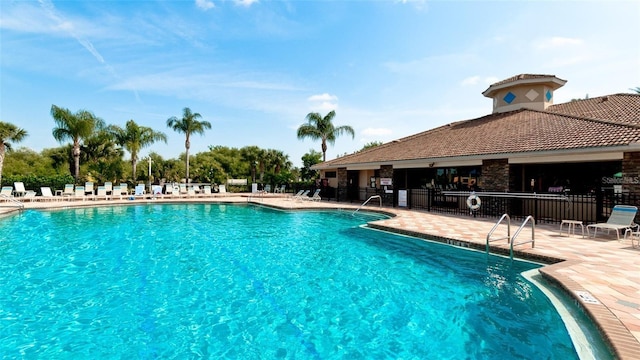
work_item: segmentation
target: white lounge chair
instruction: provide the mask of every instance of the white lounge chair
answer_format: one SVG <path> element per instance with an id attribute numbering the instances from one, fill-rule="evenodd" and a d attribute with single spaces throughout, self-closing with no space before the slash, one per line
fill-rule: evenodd
<path id="1" fill-rule="evenodd" d="M 212 194 L 211 186 L 209 185 L 204 185 L 203 188 L 202 192 L 203 196 L 211 196 Z"/>
<path id="2" fill-rule="evenodd" d="M 620 205 L 616 205 L 612 210 L 611 214 L 606 223 L 599 223 L 587 225 L 587 229 L 589 234 L 589 229 L 593 229 L 593 233 L 592 237 L 596 238 L 597 230 L 600 229 L 609 231 L 612 230 L 616 230 L 617 239 L 620 240 L 620 231 L 638 227 L 638 225 L 634 223 L 634 220 L 638 210 L 637 206 Z"/>
<path id="3" fill-rule="evenodd" d="M 144 184 L 139 184 L 135 186 L 134 191 L 134 196 L 139 197 L 144 197 L 146 193 L 145 186 Z"/>
<path id="4" fill-rule="evenodd" d="M 13 197 L 13 188 L 10 186 L 3 186 L 1 190 L 0 191 L 0 196 L 3 197 L 9 198 Z"/>
<path id="5" fill-rule="evenodd" d="M 174 192 L 174 188 L 173 184 L 165 184 L 165 194 L 166 196 L 170 196 L 175 195 Z"/>
<path id="6" fill-rule="evenodd" d="M 85 196 L 85 187 L 80 185 L 76 185 L 75 188 L 74 199 L 80 199 L 84 201 L 86 197 Z"/>
<path id="7" fill-rule="evenodd" d="M 179 194 L 181 197 L 184 196 L 188 196 L 188 191 L 186 183 L 180 183 L 179 186 Z"/>
<path id="8" fill-rule="evenodd" d="M 111 199 L 115 199 L 117 196 L 121 201 L 122 199 L 122 193 L 120 185 L 114 185 L 113 184 L 112 189 Z"/>
<path id="9" fill-rule="evenodd" d="M 60 197 L 56 196 L 54 196 L 50 187 L 42 187 L 40 188 L 41 192 L 41 195 L 36 197 L 37 200 L 56 201 L 60 199 Z"/>
<path id="10" fill-rule="evenodd" d="M 151 193 L 153 198 L 161 197 L 163 196 L 162 191 L 162 186 L 160 185 L 152 185 L 151 189 Z"/>
<path id="11" fill-rule="evenodd" d="M 285 193 L 286 185 L 285 186 L 284 184 L 279 187 L 275 187 L 274 192 L 275 193 L 280 193 L 284 194 Z"/>
<path id="12" fill-rule="evenodd" d="M 17 197 L 21 197 L 25 195 L 27 191 L 26 190 L 23 182 L 14 182 L 14 196 Z"/>
<path id="13" fill-rule="evenodd" d="M 27 190 L 21 198 L 20 200 L 23 201 L 32 201 L 36 200 L 36 192 L 31 190 Z"/>
<path id="14" fill-rule="evenodd" d="M 219 185 L 218 188 L 218 193 L 226 193 L 226 186 L 224 185 Z"/>
<path id="15" fill-rule="evenodd" d="M 107 194 L 106 187 L 104 186 L 99 186 L 98 185 L 96 194 L 93 198 L 97 200 L 105 200 L 109 199 L 110 195 Z"/>
<path id="16" fill-rule="evenodd" d="M 307 200 L 314 201 L 321 201 L 320 193 L 321 189 L 317 189 L 313 192 L 315 193 Z"/>
<path id="17" fill-rule="evenodd" d="M 93 195 L 94 193 L 94 183 L 92 182 L 85 182 L 85 194 L 89 195 Z"/>
<path id="18" fill-rule="evenodd" d="M 303 194 L 305 190 L 299 190 L 296 194 L 292 194 L 291 196 L 286 199 L 290 200 L 293 200 L 298 198 Z"/>
<path id="19" fill-rule="evenodd" d="M 294 196 L 294 200 L 299 201 L 309 199 L 308 193 L 309 195 L 310 191 L 311 190 L 304 190 L 302 194 Z"/>
<path id="20" fill-rule="evenodd" d="M 64 190 L 62 192 L 62 196 L 65 197 L 72 197 L 75 195 L 74 186 L 73 184 L 65 184 Z"/>
<path id="21" fill-rule="evenodd" d="M 104 184 L 105 190 L 108 195 L 112 194 L 113 189 L 113 185 L 112 182 L 105 182 Z"/>

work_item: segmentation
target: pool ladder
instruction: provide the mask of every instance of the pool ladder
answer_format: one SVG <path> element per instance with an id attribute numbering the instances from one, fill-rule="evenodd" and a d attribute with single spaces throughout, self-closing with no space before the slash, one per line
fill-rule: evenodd
<path id="1" fill-rule="evenodd" d="M 362 204 L 351 214 L 353 215 L 357 212 L 371 200 L 375 198 L 378 198 L 379 200 L 379 206 L 382 207 L 382 200 L 380 195 L 375 195 L 371 196 Z"/>
<path id="2" fill-rule="evenodd" d="M 510 246 L 510 258 L 513 259 L 513 250 L 514 246 L 520 245 L 528 243 L 532 243 L 532 248 L 535 248 L 535 219 L 531 216 L 527 216 L 523 222 L 520 226 L 516 231 L 512 237 L 511 234 L 511 222 L 510 218 L 508 214 L 503 214 L 502 216 L 489 232 L 486 239 L 486 251 L 487 255 L 490 251 L 489 243 L 492 242 L 506 239 Z M 531 222 L 531 239 L 517 243 L 515 241 L 520 233 L 524 228 L 528 222 Z M 506 218 L 507 230 L 507 235 L 504 237 L 493 238 L 491 237 L 497 228 Z"/>
<path id="3" fill-rule="evenodd" d="M 6 200 L 14 204 L 21 209 L 24 209 L 24 204 L 21 202 L 11 197 L 4 195 L 0 195 L 0 199 Z"/>

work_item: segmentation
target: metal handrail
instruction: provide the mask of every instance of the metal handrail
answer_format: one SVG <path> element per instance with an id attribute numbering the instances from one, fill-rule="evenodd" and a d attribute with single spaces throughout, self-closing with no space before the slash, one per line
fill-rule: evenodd
<path id="1" fill-rule="evenodd" d="M 513 236 L 511 240 L 510 249 L 510 258 L 513 259 L 513 247 L 516 245 L 520 245 L 525 244 L 531 242 L 532 244 L 532 248 L 535 248 L 535 219 L 530 215 L 525 218 L 525 219 L 521 225 L 516 231 Z M 531 221 L 532 226 L 531 230 L 532 228 L 531 240 L 529 240 L 515 244 L 515 240 L 526 224 L 526 223 L 530 221 Z"/>
<path id="2" fill-rule="evenodd" d="M 502 240 L 506 239 L 509 244 L 511 238 L 510 233 L 510 219 L 509 215 L 505 213 L 501 217 L 498 221 L 489 232 L 487 235 L 486 242 L 486 252 L 488 255 L 489 251 L 489 243 L 495 241 Z M 491 236 L 493 233 L 504 219 L 507 219 L 507 235 L 508 236 L 499 238 L 491 239 Z"/>
<path id="3" fill-rule="evenodd" d="M 0 194 L 0 198 L 16 204 L 19 208 L 24 209 L 24 204 L 21 202 L 13 198 L 3 194 Z"/>
<path id="4" fill-rule="evenodd" d="M 352 213 L 352 215 L 356 213 L 357 212 L 371 200 L 375 198 L 378 198 L 380 202 L 378 207 L 382 207 L 382 199 L 380 195 L 374 195 L 372 196 L 371 196 L 362 204 Z"/>

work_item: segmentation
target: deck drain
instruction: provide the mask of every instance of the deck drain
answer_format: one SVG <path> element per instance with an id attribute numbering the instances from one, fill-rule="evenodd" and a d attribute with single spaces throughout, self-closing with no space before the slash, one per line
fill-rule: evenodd
<path id="1" fill-rule="evenodd" d="M 584 291 L 575 291 L 575 292 L 578 296 L 584 303 L 593 304 L 599 304 L 601 303 L 588 292 Z"/>

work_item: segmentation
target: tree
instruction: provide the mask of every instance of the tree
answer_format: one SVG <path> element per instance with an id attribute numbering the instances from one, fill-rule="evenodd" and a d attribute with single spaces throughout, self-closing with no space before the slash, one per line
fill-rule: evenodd
<path id="1" fill-rule="evenodd" d="M 116 143 L 121 146 L 130 153 L 131 157 L 132 173 L 132 178 L 134 181 L 137 179 L 136 174 L 139 153 L 141 149 L 153 144 L 157 141 L 162 141 L 167 142 L 167 137 L 164 133 L 155 131 L 151 127 L 140 126 L 133 120 L 128 120 L 124 129 L 114 125 L 109 127 L 109 132 L 114 136 Z"/>
<path id="2" fill-rule="evenodd" d="M 336 137 L 341 135 L 344 133 L 351 134 L 353 139 L 355 136 L 355 132 L 351 126 L 341 126 L 335 127 L 332 121 L 335 116 L 335 111 L 331 111 L 323 118 L 319 113 L 313 112 L 309 113 L 306 117 L 307 123 L 300 126 L 297 131 L 297 135 L 298 139 L 303 139 L 308 137 L 314 140 L 322 140 L 322 149 L 323 161 L 326 161 L 327 142 L 332 145 L 335 143 Z"/>
<path id="3" fill-rule="evenodd" d="M 80 141 L 89 138 L 98 129 L 104 127 L 104 121 L 97 117 L 92 113 L 86 110 L 80 110 L 74 113 L 67 109 L 52 105 L 51 110 L 51 114 L 57 126 L 53 130 L 53 137 L 60 142 L 67 140 L 71 140 L 73 144 L 72 151 L 74 162 L 73 172 L 76 183 L 79 177 L 80 165 L 81 144 Z"/>
<path id="4" fill-rule="evenodd" d="M 634 87 L 636 88 L 631 88 L 630 90 L 637 94 L 640 94 L 640 87 Z"/>
<path id="5" fill-rule="evenodd" d="M 256 179 L 256 166 L 260 164 L 261 157 L 263 159 L 262 153 L 263 155 L 263 150 L 256 146 L 247 146 L 240 149 L 241 155 L 244 160 L 249 164 L 251 170 L 251 174 L 252 182 L 255 183 Z"/>
<path id="6" fill-rule="evenodd" d="M 362 149 L 360 151 L 368 150 L 368 149 L 376 147 L 381 145 L 384 143 L 381 141 L 373 141 L 364 145 Z"/>
<path id="7" fill-rule="evenodd" d="M 303 162 L 303 166 L 300 172 L 301 180 L 306 181 L 311 180 L 317 177 L 317 171 L 311 169 L 311 165 L 312 166 L 321 162 L 321 158 L 322 154 L 320 152 L 310 149 L 309 152 L 304 154 L 301 158 L 302 162 Z"/>
<path id="8" fill-rule="evenodd" d="M 4 162 L 5 154 L 8 151 L 10 151 L 12 147 L 11 143 L 16 143 L 21 141 L 28 135 L 26 130 L 19 128 L 11 123 L 0 122 L 0 184 L 2 179 L 2 170 Z"/>
<path id="9" fill-rule="evenodd" d="M 187 184 L 189 181 L 189 158 L 190 140 L 191 134 L 204 134 L 206 129 L 211 129 L 211 124 L 206 121 L 199 121 L 197 120 L 203 117 L 198 113 L 192 113 L 188 107 L 183 108 L 183 116 L 180 120 L 174 116 L 167 120 L 167 126 L 173 129 L 174 131 L 185 134 L 186 139 L 185 142 L 186 155 L 185 153 L 186 178 Z"/>

